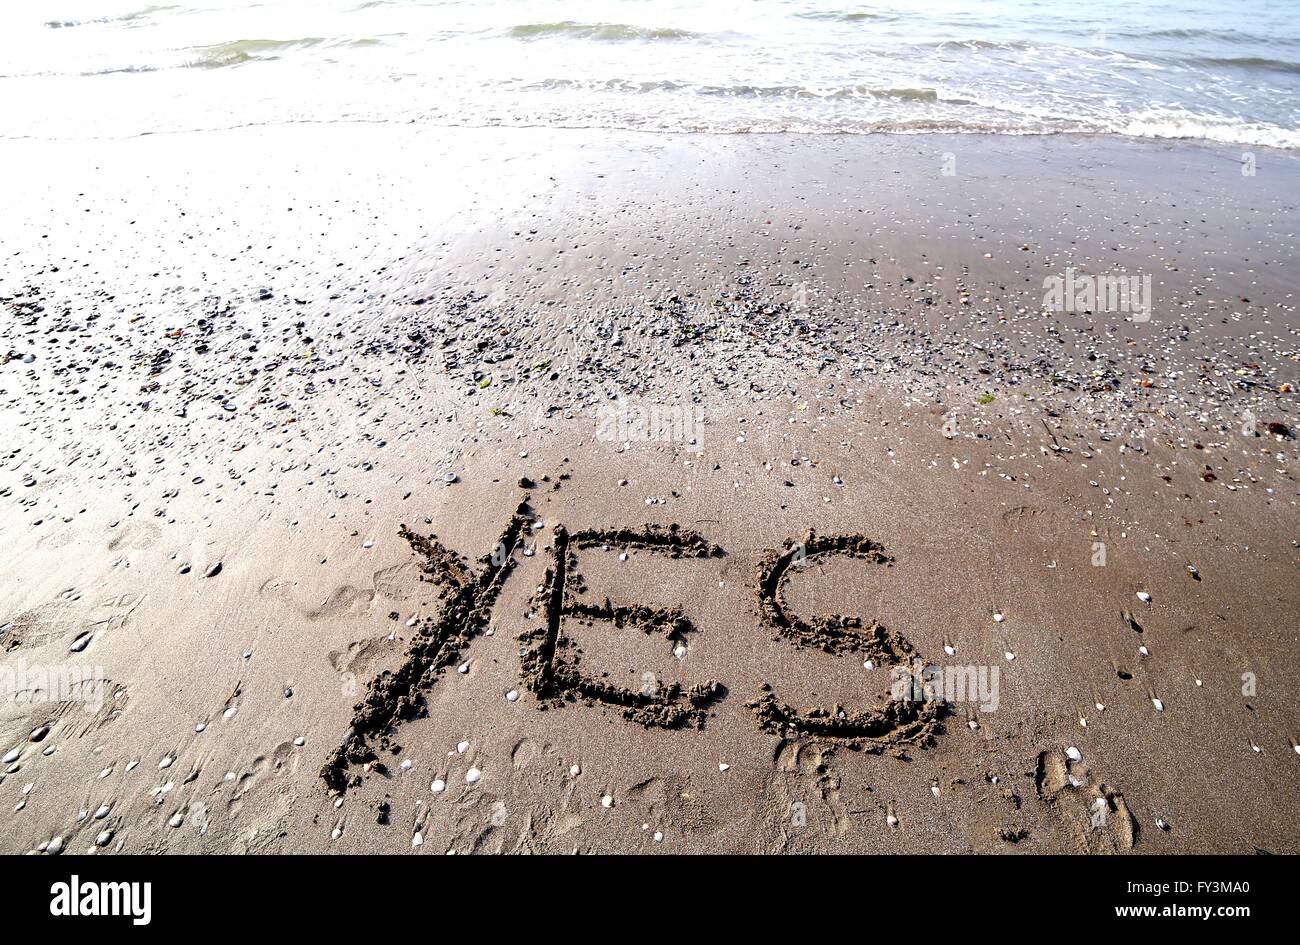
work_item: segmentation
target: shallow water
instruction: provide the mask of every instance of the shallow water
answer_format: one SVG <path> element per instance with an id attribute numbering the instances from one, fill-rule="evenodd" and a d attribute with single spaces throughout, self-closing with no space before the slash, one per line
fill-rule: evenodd
<path id="1" fill-rule="evenodd" d="M 0 132 L 6 136 L 87 138 L 300 121 L 415 122 L 425 124 L 578 127 L 727 133 L 991 131 L 1005 133 L 1087 132 L 1146 137 L 1197 138 L 1236 144 L 1300 148 L 1300 15 L 1293 0 L 1155 0 L 1151 2 L 1026 0 L 854 3 L 849 0 L 723 0 L 701 4 L 664 0 L 528 0 L 484 4 L 455 0 L 291 0 L 266 4 L 227 0 L 147 7 L 138 0 L 12 0 L 0 10 Z"/>

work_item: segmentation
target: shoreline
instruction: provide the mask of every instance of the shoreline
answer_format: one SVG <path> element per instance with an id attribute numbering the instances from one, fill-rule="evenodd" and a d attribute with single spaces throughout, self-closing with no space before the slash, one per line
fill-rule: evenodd
<path id="1" fill-rule="evenodd" d="M 77 142 L 108 142 L 123 143 L 152 138 L 167 138 L 303 128 L 333 128 L 351 126 L 433 134 L 443 133 L 462 134 L 514 132 L 536 134 L 605 136 L 610 135 L 636 138 L 805 139 L 966 139 L 1038 139 L 1140 146 L 1147 144 L 1164 149 L 1182 147 L 1234 156 L 1239 164 L 1241 153 L 1259 151 L 1281 158 L 1300 161 L 1300 150 L 1284 146 L 1219 140 L 1192 136 L 1147 136 L 1108 131 L 1025 131 L 974 129 L 948 129 L 844 131 L 771 130 L 715 131 L 704 129 L 660 130 L 646 128 L 571 125 L 443 124 L 385 119 L 339 118 L 335 119 L 290 119 L 279 122 L 255 122 L 225 126 L 148 130 L 120 136 L 0 136 L 0 142 L 50 144 Z"/>

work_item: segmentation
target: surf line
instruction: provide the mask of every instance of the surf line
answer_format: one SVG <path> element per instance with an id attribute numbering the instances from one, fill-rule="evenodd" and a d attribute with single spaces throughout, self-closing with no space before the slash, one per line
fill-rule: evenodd
<path id="1" fill-rule="evenodd" d="M 565 657 L 564 617 L 607 622 L 664 637 L 674 648 L 698 630 L 680 609 L 598 604 L 578 602 L 568 588 L 578 576 L 577 549 L 593 547 L 629 547 L 677 558 L 725 557 L 723 549 L 696 532 L 674 524 L 584 530 L 572 533 L 557 523 L 544 579 L 533 599 L 532 614 L 540 614 L 543 622 L 521 634 L 521 680 L 545 708 L 577 702 L 607 707 L 648 728 L 703 727 L 711 706 L 727 694 L 726 686 L 712 679 L 688 688 L 660 683 L 651 676 L 639 690 L 617 686 L 579 671 L 575 661 Z M 492 551 L 479 558 L 477 570 L 431 535 L 422 536 L 401 525 L 399 532 L 423 560 L 421 580 L 441 585 L 444 603 L 439 616 L 419 619 L 404 662 L 396 671 L 383 670 L 371 680 L 341 744 L 331 754 L 319 774 L 331 793 L 341 793 L 363 778 L 355 769 L 384 773 L 378 750 L 392 747 L 392 738 L 400 724 L 428 713 L 425 693 L 487 627 L 492 609 L 517 563 L 515 553 L 536 518 L 526 500 L 520 502 Z M 867 656 L 870 662 L 901 667 L 920 658 L 908 640 L 874 622 L 867 628 L 859 617 L 800 617 L 786 603 L 782 587 L 793 569 L 838 555 L 891 564 L 882 546 L 861 535 L 819 536 L 810 531 L 804 538 L 763 554 L 756 573 L 756 600 L 762 625 L 778 640 L 796 648 Z M 905 744 L 927 746 L 938 732 L 946 705 L 939 699 L 889 700 L 863 712 L 849 714 L 838 706 L 798 712 L 782 701 L 768 683 L 748 705 L 761 731 L 780 737 L 803 737 L 876 753 Z"/>

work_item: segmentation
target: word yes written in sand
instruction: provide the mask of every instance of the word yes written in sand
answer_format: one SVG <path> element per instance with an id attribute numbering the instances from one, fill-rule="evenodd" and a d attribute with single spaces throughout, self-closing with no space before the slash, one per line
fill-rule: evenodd
<path id="1" fill-rule="evenodd" d="M 711 679 L 692 686 L 665 685 L 649 674 L 640 688 L 625 688 L 580 671 L 564 629 L 565 620 L 603 622 L 664 637 L 680 656 L 686 635 L 697 630 L 681 609 L 594 603 L 580 599 L 577 550 L 590 547 L 635 549 L 676 558 L 717 558 L 725 552 L 700 534 L 674 525 L 570 531 L 556 524 L 545 574 L 529 612 L 537 623 L 521 634 L 521 681 L 544 706 L 578 702 L 607 707 L 640 724 L 664 728 L 703 727 L 709 708 L 728 693 L 724 684 Z M 358 778 L 353 766 L 379 764 L 378 750 L 388 746 L 398 725 L 425 712 L 425 694 L 445 668 L 457 662 L 465 646 L 486 629 L 498 595 L 518 563 L 516 553 L 536 522 L 526 502 L 520 504 L 492 552 L 479 558 L 477 568 L 430 536 L 421 536 L 403 527 L 401 533 L 423 560 L 422 577 L 445 590 L 441 616 L 420 621 L 402 667 L 372 679 L 346 737 L 321 772 L 329 788 L 340 792 Z M 755 575 L 757 609 L 764 629 L 792 647 L 855 655 L 880 666 L 920 665 L 920 656 L 907 639 L 875 622 L 868 625 L 858 617 L 800 615 L 786 604 L 784 586 L 793 569 L 841 555 L 885 566 L 892 562 L 882 546 L 861 535 L 809 535 L 761 555 Z M 873 751 L 904 744 L 927 745 L 936 733 L 945 705 L 930 696 L 893 698 L 861 713 L 821 708 L 797 712 L 767 684 L 747 705 L 761 729 L 774 735 L 806 737 Z"/>

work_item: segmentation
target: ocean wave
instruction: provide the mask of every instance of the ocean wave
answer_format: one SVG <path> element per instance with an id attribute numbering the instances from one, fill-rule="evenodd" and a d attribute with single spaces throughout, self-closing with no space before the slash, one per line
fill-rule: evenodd
<path id="1" fill-rule="evenodd" d="M 1115 29 L 1106 29 L 1106 36 L 1139 40 L 1156 39 L 1189 40 L 1209 41 L 1237 45 L 1241 44 L 1295 46 L 1300 44 L 1291 38 L 1277 35 L 1263 36 L 1241 30 L 1227 29 L 1193 28 L 1170 28 L 1142 31 Z"/>
<path id="2" fill-rule="evenodd" d="M 641 80 L 613 79 L 582 79 L 556 77 L 519 86 L 524 91 L 545 91 L 610 92 L 634 94 L 683 93 L 713 98 L 820 100 L 867 99 L 941 103 L 960 106 L 976 104 L 973 100 L 948 94 L 935 88 L 881 86 L 865 83 L 820 87 L 804 84 L 753 85 L 742 83 L 722 85 L 703 84 L 675 79 Z"/>
<path id="3" fill-rule="evenodd" d="M 1249 71 L 1278 72 L 1294 74 L 1300 74 L 1300 63 L 1264 57 L 1192 57 L 1176 61 L 1185 64 L 1206 67 L 1215 67 L 1226 66 Z"/>
<path id="4" fill-rule="evenodd" d="M 794 12 L 794 18 L 809 20 L 853 23 L 860 22 L 886 22 L 898 20 L 898 15 L 880 12 L 862 11 L 813 11 Z"/>
<path id="5" fill-rule="evenodd" d="M 322 37 L 305 37 L 291 40 L 243 39 L 208 46 L 196 47 L 189 51 L 195 56 L 185 64 L 192 68 L 220 68 L 238 65 L 252 61 L 278 59 L 281 53 L 292 49 L 309 48 L 325 42 Z"/>
<path id="6" fill-rule="evenodd" d="M 131 23 L 157 13 L 172 10 L 179 9 L 179 5 L 150 5 L 138 10 L 123 14 L 93 18 L 88 20 L 51 20 L 44 23 L 47 28 L 56 29 L 71 28 L 88 24 L 96 24 Z"/>
<path id="7" fill-rule="evenodd" d="M 608 41 L 666 40 L 696 39 L 703 35 L 687 30 L 668 27 L 645 27 L 615 23 L 584 23 L 573 21 L 518 24 L 507 29 L 506 34 L 514 38 L 525 39 L 541 39 L 559 37 Z"/>

